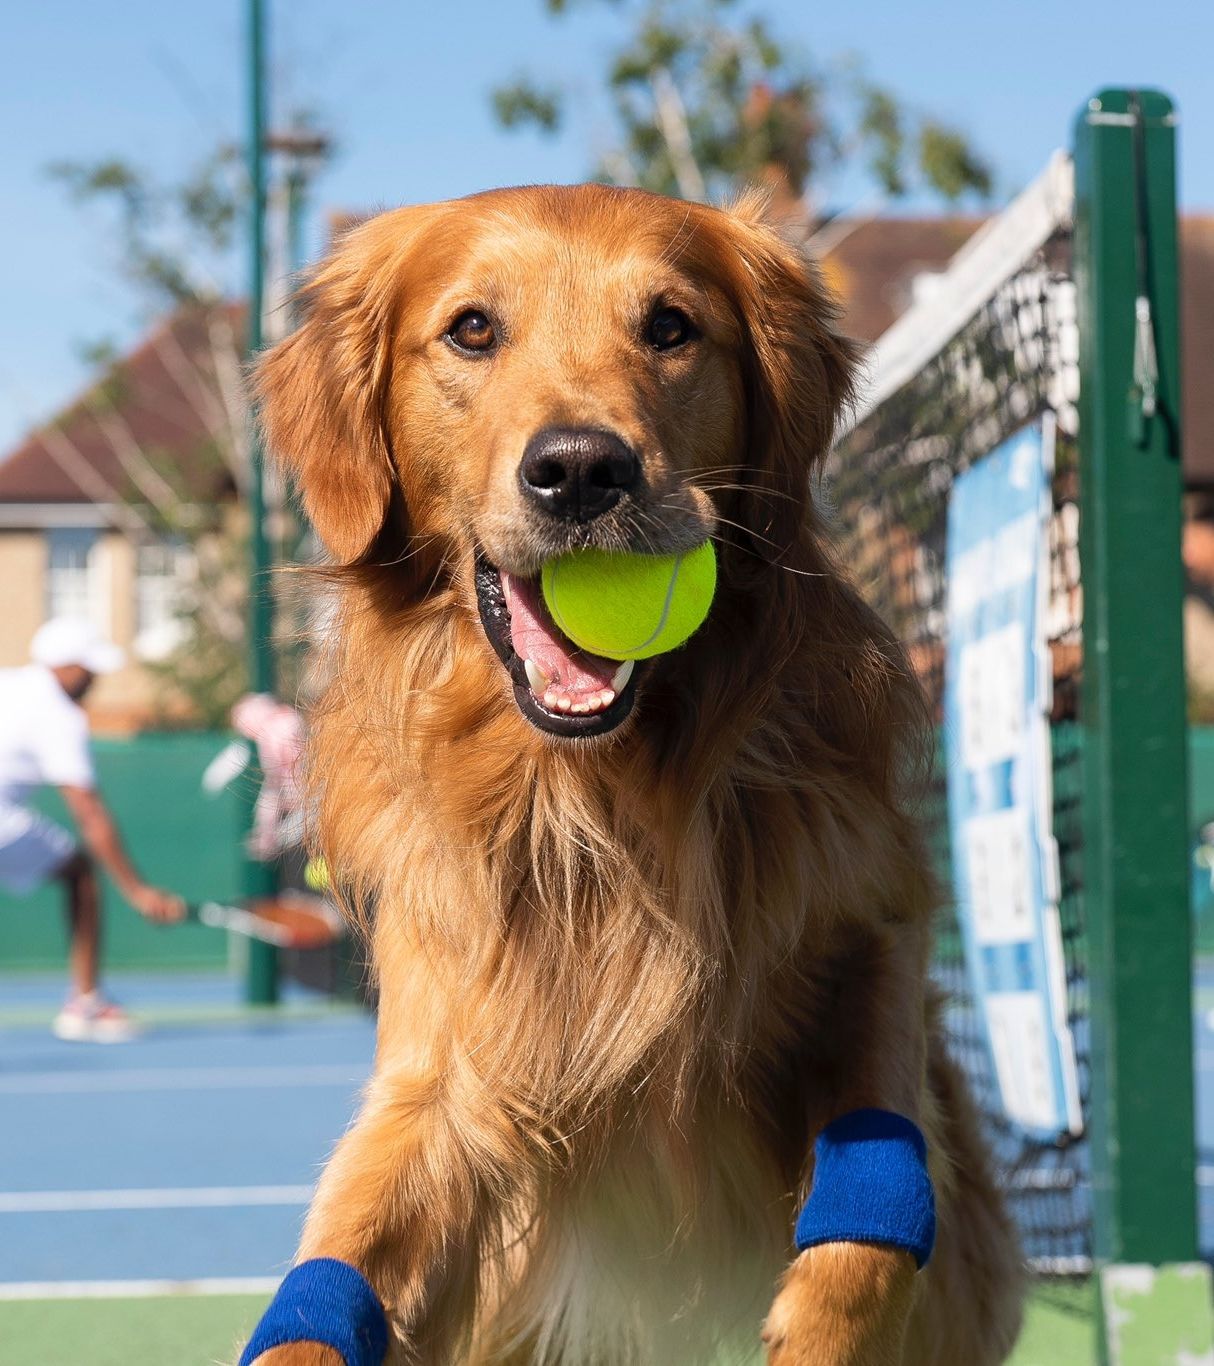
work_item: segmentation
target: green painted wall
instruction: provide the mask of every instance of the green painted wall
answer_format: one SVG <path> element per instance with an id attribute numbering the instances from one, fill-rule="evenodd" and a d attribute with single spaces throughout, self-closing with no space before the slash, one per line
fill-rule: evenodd
<path id="1" fill-rule="evenodd" d="M 1192 819 L 1200 824 L 1214 821 L 1214 726 L 1192 726 L 1189 732 L 1189 806 Z"/>
<path id="2" fill-rule="evenodd" d="M 241 865 L 238 855 L 239 810 L 232 789 L 213 799 L 201 793 L 200 779 L 207 763 L 229 739 L 225 734 L 199 733 L 145 735 L 126 740 L 96 740 L 94 750 L 100 787 L 114 812 L 137 867 L 148 880 L 179 892 L 191 900 L 234 897 L 239 894 Z M 105 891 L 105 960 L 110 967 L 221 967 L 227 960 L 227 936 L 194 924 L 160 929 L 144 921 L 107 885 Z M 63 967 L 66 941 L 61 890 L 54 885 L 20 899 L 0 890 L 0 969 Z M 56 793 L 50 793 L 38 804 L 51 816 L 71 826 Z"/>

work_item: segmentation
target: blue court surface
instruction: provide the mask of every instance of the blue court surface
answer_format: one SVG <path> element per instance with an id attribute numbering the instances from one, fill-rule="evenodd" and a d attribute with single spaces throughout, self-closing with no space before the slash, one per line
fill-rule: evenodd
<path id="1" fill-rule="evenodd" d="M 146 1023 L 143 1037 L 125 1045 L 66 1044 L 55 1039 L 46 1028 L 62 993 L 61 980 L 29 977 L 0 979 L 0 1245 L 0 1298 L 13 1299 L 47 1292 L 98 1291 L 115 1282 L 187 1282 L 208 1282 L 207 1289 L 270 1287 L 289 1264 L 316 1175 L 353 1113 L 373 1055 L 374 1025 L 367 1013 L 299 994 L 277 1011 L 248 1012 L 239 1006 L 239 985 L 226 977 L 177 975 L 137 978 L 113 974 L 110 990 Z"/>

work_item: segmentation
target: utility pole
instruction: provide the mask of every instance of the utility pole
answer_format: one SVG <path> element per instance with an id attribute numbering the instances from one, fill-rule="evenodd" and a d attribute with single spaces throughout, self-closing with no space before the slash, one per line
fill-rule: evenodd
<path id="1" fill-rule="evenodd" d="M 249 357 L 255 356 L 263 344 L 266 181 L 265 172 L 265 8 L 262 0 L 248 0 L 248 81 L 249 271 L 247 345 Z M 250 691 L 274 694 L 276 686 L 273 632 L 273 607 L 269 577 L 271 566 L 270 543 L 267 533 L 264 476 L 264 450 L 255 418 L 250 435 L 248 507 L 249 513 L 248 664 Z M 278 1001 L 278 951 L 271 945 L 249 939 L 246 997 L 249 1004 L 270 1005 Z M 244 886 L 249 901 L 272 895 L 276 888 L 276 870 L 271 862 L 258 860 L 246 853 Z M 259 771 L 252 769 L 248 785 L 244 827 L 246 838 L 251 830 Z"/>
<path id="2" fill-rule="evenodd" d="M 279 132 L 272 132 L 265 137 L 264 144 L 267 151 L 278 154 L 285 165 L 286 211 L 286 270 L 294 275 L 303 267 L 307 255 L 303 235 L 308 186 L 332 152 L 332 142 L 328 135 L 309 125 L 304 117 L 297 115 L 286 128 Z"/>

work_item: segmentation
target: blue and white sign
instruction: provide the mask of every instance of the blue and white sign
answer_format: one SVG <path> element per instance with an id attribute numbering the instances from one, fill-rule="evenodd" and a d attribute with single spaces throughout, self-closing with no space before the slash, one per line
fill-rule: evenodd
<path id="1" fill-rule="evenodd" d="M 1052 778 L 1049 718 L 1052 696 L 1052 669 L 1045 628 L 1049 573 L 1050 486 L 1053 461 L 1053 427 L 1048 421 L 1021 431 L 955 480 L 948 512 L 945 707 L 948 789 L 954 887 L 974 996 L 981 1012 L 1006 1113 L 1025 1130 L 1048 1135 L 1082 1130 L 1074 1046 L 1067 1020 L 1065 972 L 1058 909 L 1058 857 L 1052 833 Z"/>

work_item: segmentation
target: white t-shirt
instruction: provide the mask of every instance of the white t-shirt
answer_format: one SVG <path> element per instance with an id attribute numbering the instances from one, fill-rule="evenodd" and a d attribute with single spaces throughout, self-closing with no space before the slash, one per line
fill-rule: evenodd
<path id="1" fill-rule="evenodd" d="M 86 713 L 65 692 L 51 671 L 37 664 L 19 668 L 0 669 L 0 846 L 22 836 L 36 817 L 26 804 L 31 793 L 43 786 L 69 786 L 91 789 L 95 784 Z"/>

